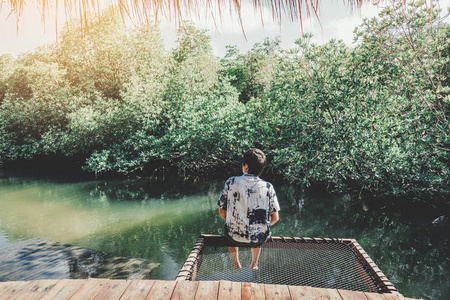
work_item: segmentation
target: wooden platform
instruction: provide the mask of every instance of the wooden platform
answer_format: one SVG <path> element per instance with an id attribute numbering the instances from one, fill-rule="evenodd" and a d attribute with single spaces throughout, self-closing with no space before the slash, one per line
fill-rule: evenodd
<path id="1" fill-rule="evenodd" d="M 181 299 L 185 300 L 194 299 L 296 299 L 306 299 L 310 300 L 318 299 L 353 300 L 385 300 L 408 299 L 399 294 L 382 294 L 330 289 L 323 289 L 301 286 L 296 286 L 261 284 L 224 281 L 174 281 L 152 280 L 129 280 L 95 279 L 76 279 L 22 281 L 0 282 L 0 299 L 25 299 L 29 300 L 40 299 L 44 300 L 57 299 L 68 299 L 75 300 L 98 299 L 119 300 L 132 299 Z"/>

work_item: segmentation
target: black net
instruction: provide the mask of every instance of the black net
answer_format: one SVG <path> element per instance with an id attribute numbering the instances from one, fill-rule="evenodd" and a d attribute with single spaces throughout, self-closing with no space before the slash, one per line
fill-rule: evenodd
<path id="1" fill-rule="evenodd" d="M 248 282 L 272 284 L 297 285 L 370 292 L 379 292 L 380 290 L 370 273 L 360 261 L 348 244 L 337 242 L 297 242 L 274 241 L 263 244 L 258 264 L 259 270 L 251 270 L 249 267 L 251 263 L 251 248 L 243 247 L 239 248 L 239 256 L 242 269 L 233 269 L 233 262 L 227 247 L 219 246 L 204 246 L 202 252 L 197 261 L 192 278 L 199 281 L 205 281 L 226 280 L 238 282 Z"/>

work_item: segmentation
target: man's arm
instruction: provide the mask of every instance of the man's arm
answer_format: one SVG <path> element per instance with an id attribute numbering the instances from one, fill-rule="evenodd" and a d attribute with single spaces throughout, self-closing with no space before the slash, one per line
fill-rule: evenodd
<path id="1" fill-rule="evenodd" d="M 226 221 L 226 211 L 221 208 L 219 208 L 219 213 L 222 218 Z"/>
<path id="2" fill-rule="evenodd" d="M 276 223 L 279 219 L 279 215 L 277 211 L 271 214 L 271 218 L 270 225 L 272 225 Z"/>

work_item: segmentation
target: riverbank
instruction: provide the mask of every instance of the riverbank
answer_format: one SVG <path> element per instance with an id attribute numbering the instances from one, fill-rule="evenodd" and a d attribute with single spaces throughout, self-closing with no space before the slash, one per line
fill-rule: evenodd
<path id="1" fill-rule="evenodd" d="M 108 172 L 97 174 L 83 170 L 83 163 L 68 157 L 54 156 L 39 156 L 31 160 L 21 159 L 6 162 L 0 165 L 0 172 L 14 176 L 36 178 L 48 178 L 54 180 L 71 182 L 76 181 L 103 180 L 117 180 L 147 178 L 151 179 L 160 178 L 191 178 L 195 180 L 210 180 L 225 181 L 228 177 L 239 175 L 241 171 L 240 160 L 233 160 L 199 168 L 188 168 L 184 169 L 171 162 L 162 160 L 149 162 L 143 167 L 128 173 Z M 283 172 L 274 168 L 269 159 L 269 164 L 260 177 L 276 185 L 292 185 L 297 189 L 317 194 L 349 194 L 354 201 L 358 201 L 366 205 L 370 205 L 373 209 L 387 207 L 394 209 L 398 207 L 414 206 L 421 207 L 427 211 L 442 212 L 436 218 L 443 216 L 436 222 L 447 223 L 450 213 L 450 202 L 446 193 L 432 197 L 419 196 L 412 194 L 402 194 L 395 196 L 375 196 L 371 193 L 363 189 L 354 182 L 347 182 L 347 186 L 339 188 L 327 182 L 318 182 L 307 185 L 291 182 L 283 176 Z"/>

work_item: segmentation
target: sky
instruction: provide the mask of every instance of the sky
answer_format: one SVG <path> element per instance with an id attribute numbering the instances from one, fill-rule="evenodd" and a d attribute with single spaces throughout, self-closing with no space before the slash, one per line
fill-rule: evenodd
<path id="1" fill-rule="evenodd" d="M 261 42 L 267 37 L 271 38 L 280 37 L 282 48 L 292 48 L 296 39 L 300 38 L 302 34 L 300 23 L 291 21 L 287 16 L 281 19 L 281 23 L 274 21 L 268 8 L 263 11 L 263 26 L 259 12 L 255 12 L 252 4 L 242 0 L 242 17 L 245 34 L 243 34 L 241 26 L 237 20 L 237 16 L 224 8 L 221 20 L 215 23 L 212 18 L 203 16 L 192 18 L 197 28 L 207 30 L 211 37 L 211 43 L 215 56 L 223 56 L 226 52 L 226 45 L 235 45 L 243 52 L 249 51 L 256 42 Z M 57 36 L 57 27 L 60 32 L 64 23 L 65 15 L 61 7 L 58 12 L 57 25 L 54 18 L 56 10 L 51 10 L 43 23 L 39 10 L 29 2 L 20 19 L 18 31 L 15 15 L 8 16 L 9 12 L 9 6 L 4 4 L 0 12 L 0 54 L 8 53 L 17 54 L 35 49 L 39 45 L 55 43 Z M 343 0 L 321 0 L 319 15 L 320 23 L 315 16 L 303 19 L 303 33 L 313 33 L 312 42 L 322 44 L 333 38 L 343 40 L 348 46 L 353 44 L 353 31 L 355 27 L 361 24 L 364 18 L 371 18 L 377 15 L 385 3 L 381 2 L 378 6 L 366 0 L 360 8 L 352 8 Z M 163 39 L 168 50 L 175 47 L 177 28 L 176 22 L 170 22 L 165 19 L 160 18 L 160 27 Z M 450 6 L 450 0 L 434 0 L 445 12 Z"/>

